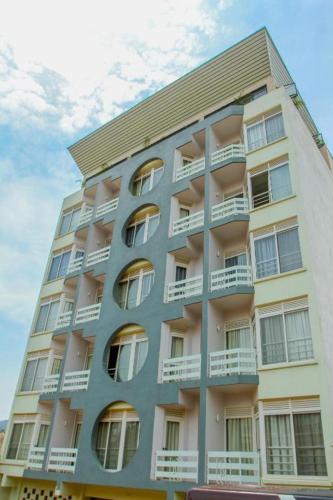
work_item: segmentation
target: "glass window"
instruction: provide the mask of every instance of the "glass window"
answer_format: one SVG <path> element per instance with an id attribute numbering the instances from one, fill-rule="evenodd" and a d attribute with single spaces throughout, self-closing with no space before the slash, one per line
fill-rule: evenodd
<path id="1" fill-rule="evenodd" d="M 235 349 L 244 348 L 249 349 L 253 347 L 252 342 L 251 329 L 248 327 L 232 330 L 226 332 L 226 349 Z"/>
<path id="2" fill-rule="evenodd" d="M 166 450 L 179 450 L 180 442 L 179 444 L 180 430 L 180 422 L 167 420 L 166 424 L 166 428 L 165 447 Z"/>
<path id="3" fill-rule="evenodd" d="M 39 447 L 46 447 L 48 437 L 49 429 L 50 428 L 49 424 L 41 424 L 40 427 L 37 441 L 36 446 Z"/>
<path id="4" fill-rule="evenodd" d="M 226 420 L 227 428 L 227 451 L 233 451 L 248 452 L 253 451 L 253 439 L 252 422 L 252 418 L 248 417 L 249 418 L 234 418 Z"/>
<path id="5" fill-rule="evenodd" d="M 176 272 L 175 281 L 181 281 L 186 279 L 187 275 L 187 269 L 186 267 L 177 265 L 176 268 Z"/>
<path id="6" fill-rule="evenodd" d="M 26 366 L 21 387 L 21 392 L 32 391 L 38 391 L 42 389 L 44 379 L 47 365 L 47 358 L 40 358 L 38 359 L 28 360 Z"/>
<path id="7" fill-rule="evenodd" d="M 56 320 L 58 315 L 59 301 L 50 302 L 41 305 L 37 319 L 35 328 L 34 332 L 41 332 L 50 330 L 54 330 Z"/>
<path id="8" fill-rule="evenodd" d="M 77 423 L 75 427 L 75 429 L 73 439 L 73 446 L 71 446 L 75 449 L 77 449 L 82 425 L 81 423 Z"/>
<path id="9" fill-rule="evenodd" d="M 71 251 L 68 251 L 61 254 L 54 256 L 52 260 L 50 269 L 48 277 L 48 281 L 52 280 L 57 279 L 66 275 L 69 262 L 71 253 Z"/>
<path id="10" fill-rule="evenodd" d="M 231 257 L 225 259 L 225 268 L 228 268 L 236 266 L 242 266 L 247 265 L 246 253 L 244 253 Z"/>
<path id="11" fill-rule="evenodd" d="M 110 376 L 120 382 L 131 380 L 141 369 L 145 361 L 148 349 L 148 341 L 139 336 L 139 338 L 133 335 L 131 339 L 127 339 L 123 341 L 120 339 L 119 343 L 111 345 L 109 353 L 108 372 Z"/>
<path id="12" fill-rule="evenodd" d="M 130 309 L 136 307 L 142 303 L 149 294 L 154 281 L 154 272 L 150 272 L 146 273 L 142 273 L 135 277 L 132 277 L 125 281 L 120 282 L 118 288 L 118 301 L 121 308 L 126 309 Z"/>
<path id="13" fill-rule="evenodd" d="M 282 113 L 280 113 L 273 115 L 258 122 L 252 125 L 247 126 L 247 134 L 248 150 L 250 151 L 275 141 L 280 138 L 285 136 L 285 133 L 283 124 Z"/>
<path id="14" fill-rule="evenodd" d="M 62 220 L 59 232 L 59 236 L 61 236 L 69 232 L 71 232 L 75 230 L 78 224 L 78 222 L 80 215 L 81 210 L 82 209 L 78 208 L 71 211 L 67 212 L 63 214 Z"/>
<path id="15" fill-rule="evenodd" d="M 293 228 L 264 237 L 256 239 L 254 243 L 255 247 L 256 269 L 256 276 L 258 279 L 268 276 L 285 272 L 302 267 L 302 261 L 300 249 L 299 237 L 297 228 Z"/>
<path id="16" fill-rule="evenodd" d="M 137 221 L 126 228 L 126 232 L 125 241 L 128 247 L 135 247 L 141 245 L 147 241 L 151 237 L 155 231 L 159 223 L 159 214 L 151 216 L 147 216 L 143 219 Z"/>
<path id="17" fill-rule="evenodd" d="M 267 467 L 268 474 L 287 475 L 314 476 L 326 476 L 327 472 L 323 437 L 321 419 L 320 413 L 301 413 L 303 414 L 281 415 L 275 415 L 265 416 L 266 451 Z"/>
<path id="18" fill-rule="evenodd" d="M 14 423 L 6 457 L 8 459 L 23 460 L 27 460 L 29 451 L 31 445 L 34 423 Z"/>
<path id="19" fill-rule="evenodd" d="M 183 337 L 176 336 L 172 336 L 171 341 L 171 358 L 182 357 L 183 355 L 184 344 L 184 340 Z"/>
<path id="20" fill-rule="evenodd" d="M 264 172 L 251 176 L 252 203 L 252 207 L 256 208 L 284 198 L 289 196 L 292 194 L 292 190 L 288 163 L 272 168 L 270 168 Z"/>
<path id="21" fill-rule="evenodd" d="M 128 463 L 130 463 L 135 453 L 138 446 L 139 424 L 139 422 L 126 422 L 125 441 L 124 446 L 123 461 L 122 465 L 123 469 Z"/>
<path id="22" fill-rule="evenodd" d="M 262 360 L 263 365 L 284 362 L 300 361 L 313 358 L 313 350 L 311 333 L 308 310 L 298 310 L 290 312 L 276 315 L 260 319 L 260 332 L 261 338 Z"/>

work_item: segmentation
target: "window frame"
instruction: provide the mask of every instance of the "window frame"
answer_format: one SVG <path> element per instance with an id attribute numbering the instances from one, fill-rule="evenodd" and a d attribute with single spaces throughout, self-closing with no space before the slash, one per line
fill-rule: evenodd
<path id="1" fill-rule="evenodd" d="M 123 283 L 127 283 L 124 304 L 127 306 L 128 302 L 129 282 L 131 281 L 138 280 L 138 289 L 136 295 L 136 302 L 134 307 L 128 308 L 128 307 L 123 307 L 119 304 L 120 308 L 124 310 L 133 309 L 143 303 L 145 299 L 141 300 L 143 280 L 145 276 L 152 275 L 153 277 L 153 282 L 151 288 L 152 288 L 154 284 L 155 269 L 148 271 L 144 271 L 144 269 L 140 269 L 139 273 L 135 275 L 128 277 L 119 281 L 118 286 L 119 291 L 119 285 Z M 151 290 L 150 289 L 149 294 Z"/>
<path id="2" fill-rule="evenodd" d="M 178 439 L 179 437 L 178 446 L 178 451 L 183 449 L 184 433 L 184 417 L 179 416 L 179 417 L 174 416 L 170 415 L 166 415 L 165 417 L 163 435 L 163 450 L 169 451 L 166 449 L 167 431 L 167 426 L 168 422 L 174 423 L 178 423 L 179 425 L 179 434 Z M 173 450 L 168 450 L 171 451 Z"/>
<path id="3" fill-rule="evenodd" d="M 248 174 L 248 190 L 249 194 L 250 210 L 258 209 L 286 199 L 293 195 L 292 183 L 290 173 L 290 163 L 288 159 L 272 165 L 269 162 L 264 169 L 257 172 L 251 173 L 251 170 Z M 288 171 L 290 183 L 291 191 L 288 195 L 283 197 L 276 200 L 272 200 L 272 193 L 270 172 L 274 170 L 282 167 L 288 165 Z M 266 172 L 268 180 L 267 185 L 268 183 L 268 191 L 267 191 L 269 202 L 261 204 L 255 207 L 254 205 L 253 198 L 252 179 L 260 175 L 264 174 Z"/>
<path id="4" fill-rule="evenodd" d="M 41 392 L 42 388 L 40 389 L 35 389 L 33 388 L 36 380 L 36 376 L 38 368 L 39 362 L 42 360 L 46 360 L 45 372 L 44 373 L 43 379 L 44 381 L 46 375 L 47 375 L 49 368 L 49 358 L 48 354 L 43 356 L 27 356 L 26 360 L 23 373 L 22 378 L 20 382 L 20 388 L 18 392 L 21 393 L 28 393 L 32 392 L 37 393 Z M 26 370 L 27 370 L 28 363 L 35 362 L 33 361 L 37 361 L 33 374 L 32 380 L 31 389 L 23 390 L 22 387 L 24 383 L 25 379 Z"/>
<path id="5" fill-rule="evenodd" d="M 81 206 L 79 207 L 74 207 L 68 210 L 64 211 L 63 212 L 61 218 L 60 225 L 57 236 L 60 237 L 75 231 L 77 227 L 73 228 L 72 226 L 73 218 L 74 213 L 78 211 L 79 212 L 81 212 Z M 70 215 L 70 221 L 68 227 L 68 231 L 62 232 L 62 227 L 64 219 L 64 218 L 69 215 Z"/>
<path id="6" fill-rule="evenodd" d="M 49 282 L 64 278 L 66 276 L 68 269 L 70 263 L 72 259 L 72 249 L 68 249 L 70 250 L 62 250 L 58 252 L 53 253 L 52 256 L 49 266 L 46 282 Z M 56 277 L 52 278 L 50 278 L 51 269 L 52 269 L 53 260 L 59 257 L 60 257 L 60 259 L 56 274 Z M 64 255 L 65 255 L 69 253 L 69 257 L 67 267 L 65 272 L 63 275 L 59 275 L 60 270 L 62 266 Z M 76 255 L 76 250 L 75 253 Z"/>
<path id="7" fill-rule="evenodd" d="M 26 462 L 29 454 L 29 451 L 36 438 L 36 429 L 37 425 L 35 420 L 28 420 L 24 419 L 14 419 L 11 424 L 11 430 L 7 445 L 6 446 L 5 460 L 20 462 Z M 27 458 L 17 458 L 18 453 L 20 449 L 22 442 L 22 438 L 24 433 L 25 425 L 33 425 L 31 436 L 31 441 L 29 444 L 29 449 L 27 454 Z M 15 425 L 22 425 L 22 429 L 18 443 L 17 449 L 15 457 L 8 457 L 11 445 L 12 438 Z"/>
<path id="8" fill-rule="evenodd" d="M 110 352 L 112 346 L 119 346 L 116 363 L 113 376 L 110 373 L 109 369 L 107 370 L 110 376 L 114 381 L 119 382 L 127 382 L 134 378 L 139 372 L 134 373 L 135 365 L 135 358 L 137 346 L 139 343 L 146 342 L 148 347 L 148 338 L 140 333 L 141 334 L 132 334 L 130 339 L 128 334 L 124 340 L 120 337 L 118 341 L 113 342 L 110 346 L 109 353 L 108 362 L 109 364 Z M 120 347 L 124 345 L 131 345 L 128 366 L 128 380 L 118 380 L 119 358 L 121 350 Z"/>
<path id="9" fill-rule="evenodd" d="M 249 124 L 245 124 L 246 132 L 244 135 L 246 139 L 246 149 L 247 153 L 250 153 L 268 145 L 272 144 L 286 137 L 286 133 L 285 129 L 282 109 L 268 115 L 262 115 L 258 120 L 254 121 Z M 267 120 L 276 116 L 281 114 L 284 135 L 273 141 L 269 142 L 267 140 L 266 120 Z M 248 139 L 248 130 L 252 127 L 256 126 L 262 123 L 264 132 L 264 143 L 256 147 L 250 149 Z"/>
<path id="10" fill-rule="evenodd" d="M 34 322 L 34 325 L 32 335 L 36 335 L 51 331 L 53 331 L 55 327 L 51 329 L 44 329 L 47 325 L 49 318 L 51 307 L 52 304 L 57 302 L 59 303 L 58 310 L 58 316 L 60 312 L 61 301 L 59 297 L 55 299 L 51 299 L 45 302 L 41 302 L 39 305 L 38 313 Z M 36 330 L 37 324 L 41 309 L 44 306 L 48 306 L 47 316 L 46 317 L 43 330 Z"/>
<path id="11" fill-rule="evenodd" d="M 135 248 L 140 246 L 147 242 L 150 238 L 148 238 L 148 236 L 150 220 L 154 218 L 158 218 L 158 222 L 159 224 L 160 217 L 160 213 L 152 215 L 148 214 L 142 219 L 138 220 L 126 226 L 126 245 L 130 248 Z M 143 241 L 138 245 L 135 244 L 135 240 L 137 232 L 137 226 L 141 224 L 145 225 L 144 226 L 144 230 Z M 127 240 L 127 232 L 130 228 L 134 228 L 133 240 L 133 244 L 132 245 L 128 245 Z"/>
<path id="12" fill-rule="evenodd" d="M 157 184 L 154 185 L 154 182 L 155 172 L 159 171 L 163 169 L 162 176 L 164 172 L 164 165 L 161 166 L 156 168 L 152 167 L 147 173 L 141 174 L 140 174 L 134 178 L 133 183 L 133 188 L 135 184 L 139 182 L 140 183 L 140 187 L 139 192 L 136 192 L 136 189 L 133 189 L 134 195 L 137 196 L 144 196 L 144 195 L 149 193 Z M 149 188 L 147 192 L 142 194 L 142 183 L 143 179 L 149 177 L 150 177 L 149 182 Z"/>

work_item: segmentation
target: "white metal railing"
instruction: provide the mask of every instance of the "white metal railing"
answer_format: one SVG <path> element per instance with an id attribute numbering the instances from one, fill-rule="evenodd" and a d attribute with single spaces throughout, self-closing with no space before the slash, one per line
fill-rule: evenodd
<path id="1" fill-rule="evenodd" d="M 165 299 L 166 302 L 170 302 L 181 299 L 201 294 L 203 285 L 203 275 L 199 275 L 192 278 L 187 279 L 174 282 L 168 284 L 166 288 Z"/>
<path id="2" fill-rule="evenodd" d="M 174 235 L 202 226 L 204 222 L 204 210 L 202 210 L 187 216 L 179 219 L 173 222 L 173 226 L 172 233 Z"/>
<path id="3" fill-rule="evenodd" d="M 77 309 L 75 321 L 76 324 L 95 320 L 98 320 L 100 315 L 101 303 L 97 303 L 92 305 Z"/>
<path id="4" fill-rule="evenodd" d="M 233 483 L 258 484 L 260 479 L 259 466 L 259 452 L 248 452 L 234 451 L 230 452 L 224 451 L 208 451 L 207 472 L 207 482 L 210 483 L 228 482 Z"/>
<path id="5" fill-rule="evenodd" d="M 252 279 L 251 266 L 239 265 L 226 268 L 211 272 L 211 291 L 222 289 L 226 289 L 231 287 L 244 285 L 247 286 L 252 286 Z"/>
<path id="6" fill-rule="evenodd" d="M 192 162 L 185 165 L 180 166 L 176 169 L 175 176 L 175 180 L 177 181 L 184 178 L 189 176 L 202 170 L 205 168 L 205 158 L 203 157 L 201 158 L 196 160 Z"/>
<path id="7" fill-rule="evenodd" d="M 247 198 L 232 198 L 234 199 L 227 200 L 219 204 L 215 205 L 211 208 L 211 221 L 213 222 L 220 219 L 237 215 L 248 214 L 249 207 L 248 206 L 248 202 Z"/>
<path id="8" fill-rule="evenodd" d="M 43 466 L 46 448 L 45 447 L 41 447 L 31 446 L 29 451 L 27 463 L 27 468 L 32 469 L 38 470 L 42 470 Z"/>
<path id="9" fill-rule="evenodd" d="M 80 216 L 78 223 L 78 226 L 82 224 L 84 224 L 90 221 L 92 217 L 93 211 L 93 207 L 89 205 L 87 205 L 82 208 Z"/>
<path id="10" fill-rule="evenodd" d="M 238 348 L 236 349 L 232 349 L 209 353 L 209 364 L 208 371 L 209 377 L 218 376 L 224 376 L 242 374 L 256 374 L 256 354 L 255 349 L 249 348 Z"/>
<path id="11" fill-rule="evenodd" d="M 64 312 L 59 314 L 56 322 L 55 329 L 64 328 L 70 325 L 71 320 L 73 312 L 72 310 L 70 311 Z"/>
<path id="12" fill-rule="evenodd" d="M 220 149 L 216 151 L 211 154 L 211 165 L 214 165 L 220 162 L 231 159 L 232 158 L 245 158 L 245 149 L 243 144 L 231 144 L 227 146 Z"/>
<path id="13" fill-rule="evenodd" d="M 82 266 L 84 258 L 84 255 L 82 255 L 78 257 L 71 260 L 68 266 L 67 273 L 69 273 L 76 272 L 80 270 Z"/>
<path id="14" fill-rule="evenodd" d="M 111 211 L 117 208 L 119 199 L 118 197 L 113 199 L 98 206 L 96 212 L 96 217 L 104 216 L 105 215 Z"/>
<path id="15" fill-rule="evenodd" d="M 47 469 L 49 471 L 74 473 L 75 469 L 77 454 L 77 449 L 71 448 L 51 448 L 48 461 Z"/>
<path id="16" fill-rule="evenodd" d="M 52 393 L 57 391 L 58 384 L 59 380 L 59 374 L 52 374 L 54 375 L 49 375 L 45 376 L 43 383 L 43 386 L 41 392 L 44 393 Z"/>
<path id="17" fill-rule="evenodd" d="M 184 356 L 175 358 L 165 359 L 162 362 L 162 371 L 161 378 L 162 382 L 172 382 L 181 380 L 185 380 L 196 379 L 200 378 L 201 364 L 201 354 L 196 354 L 198 355 Z"/>
<path id="18" fill-rule="evenodd" d="M 157 451 L 156 455 L 155 474 L 155 479 L 163 479 L 179 481 L 189 481 L 198 482 L 198 451 L 190 451 L 178 450 L 174 451 L 166 450 Z"/>
<path id="19" fill-rule="evenodd" d="M 62 389 L 64 391 L 69 391 L 86 390 L 88 386 L 89 378 L 90 374 L 90 370 L 86 370 L 82 371 L 78 371 L 70 372 L 65 373 Z"/>
<path id="20" fill-rule="evenodd" d="M 108 259 L 110 254 L 110 250 L 111 246 L 106 246 L 96 251 L 92 252 L 87 255 L 86 264 L 86 266 L 93 265 Z"/>

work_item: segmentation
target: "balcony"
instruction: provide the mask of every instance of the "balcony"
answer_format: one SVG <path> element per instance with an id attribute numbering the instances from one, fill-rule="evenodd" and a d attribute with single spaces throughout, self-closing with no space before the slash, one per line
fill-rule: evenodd
<path id="1" fill-rule="evenodd" d="M 204 211 L 202 210 L 200 211 L 185 217 L 179 219 L 175 221 L 174 221 L 173 225 L 172 234 L 175 235 L 179 234 L 183 232 L 188 231 L 201 226 L 204 224 Z"/>
<path id="2" fill-rule="evenodd" d="M 90 222 L 91 218 L 92 220 L 93 210 L 93 206 L 89 205 L 85 205 L 84 207 L 83 205 L 78 223 L 78 226 Z"/>
<path id="3" fill-rule="evenodd" d="M 107 215 L 110 212 L 114 210 L 118 207 L 119 198 L 118 197 L 113 199 L 98 206 L 96 210 L 96 217 L 99 217 Z"/>
<path id="4" fill-rule="evenodd" d="M 67 274 L 80 271 L 81 268 L 83 264 L 84 256 L 85 255 L 80 255 L 80 256 L 70 261 L 67 271 Z"/>
<path id="5" fill-rule="evenodd" d="M 53 393 L 57 391 L 59 379 L 59 374 L 52 374 L 54 375 L 49 375 L 45 376 L 43 384 L 42 391 L 41 389 L 42 394 Z"/>
<path id="6" fill-rule="evenodd" d="M 230 483 L 253 484 L 259 484 L 260 479 L 259 464 L 259 452 L 224 451 L 208 451 L 207 474 L 207 483 L 221 483 L 225 482 Z"/>
<path id="7" fill-rule="evenodd" d="M 27 463 L 27 468 L 30 469 L 38 470 L 42 470 L 46 449 L 45 447 L 40 447 L 32 446 L 29 451 L 29 453 Z"/>
<path id="8" fill-rule="evenodd" d="M 175 172 L 175 180 L 178 181 L 184 178 L 188 177 L 205 169 L 205 158 L 203 157 L 191 162 L 184 165 L 178 166 L 178 167 Z"/>
<path id="9" fill-rule="evenodd" d="M 222 290 L 237 286 L 252 286 L 252 274 L 250 266 L 239 265 L 226 268 L 211 272 L 211 281 L 210 285 L 211 291 Z"/>
<path id="10" fill-rule="evenodd" d="M 186 451 L 178 450 L 172 451 L 168 450 L 156 451 L 155 475 L 155 479 L 162 479 L 178 481 L 183 481 L 198 482 L 198 451 Z"/>
<path id="11" fill-rule="evenodd" d="M 111 246 L 110 245 L 90 253 L 87 256 L 86 262 L 86 266 L 96 265 L 97 264 L 109 258 Z"/>
<path id="12" fill-rule="evenodd" d="M 59 314 L 56 322 L 55 329 L 65 328 L 69 326 L 71 322 L 73 312 L 72 310 L 70 311 L 64 312 Z"/>
<path id="13" fill-rule="evenodd" d="M 256 354 L 255 349 L 238 348 L 236 349 L 232 349 L 209 353 L 209 377 L 220 376 L 225 376 L 247 374 L 256 375 Z"/>
<path id="14" fill-rule="evenodd" d="M 203 280 L 203 276 L 199 275 L 194 277 L 174 282 L 168 284 L 166 289 L 165 300 L 167 303 L 182 299 L 188 298 L 194 296 L 202 294 Z"/>
<path id="15" fill-rule="evenodd" d="M 48 461 L 47 470 L 49 471 L 70 473 L 74 473 L 76 464 L 77 454 L 78 450 L 74 448 L 51 448 Z"/>
<path id="16" fill-rule="evenodd" d="M 85 370 L 83 371 L 79 371 L 67 372 L 64 377 L 62 388 L 63 391 L 71 391 L 86 390 L 88 386 L 90 374 L 90 370 Z"/>
<path id="17" fill-rule="evenodd" d="M 231 144 L 227 146 L 217 150 L 211 154 L 211 165 L 213 166 L 224 161 L 242 158 L 246 159 L 245 158 L 245 149 L 243 144 Z"/>
<path id="18" fill-rule="evenodd" d="M 249 209 L 248 204 L 248 200 L 245 198 L 233 198 L 223 202 L 219 204 L 215 205 L 211 208 L 211 221 L 214 222 L 226 218 L 232 217 L 238 215 L 247 215 Z"/>
<path id="19" fill-rule="evenodd" d="M 101 306 L 101 303 L 97 303 L 92 305 L 91 305 L 77 309 L 75 321 L 75 324 L 78 324 L 99 319 Z"/>
<path id="20" fill-rule="evenodd" d="M 162 361 L 162 368 L 161 379 L 162 383 L 169 382 L 175 382 L 180 381 L 191 380 L 200 378 L 201 368 L 201 354 L 196 354 L 198 355 L 185 356 L 167 359 Z"/>

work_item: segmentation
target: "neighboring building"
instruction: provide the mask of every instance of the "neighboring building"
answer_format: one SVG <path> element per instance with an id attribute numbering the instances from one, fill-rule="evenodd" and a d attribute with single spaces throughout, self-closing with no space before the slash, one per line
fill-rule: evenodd
<path id="1" fill-rule="evenodd" d="M 65 199 L 49 257 L 8 426 L 0 469 L 0 500 L 52 499 L 56 494 L 68 499 L 182 499 L 193 485 L 235 483 L 282 487 L 331 488 L 333 484 L 333 334 L 333 265 L 333 161 L 266 29 L 262 29 L 77 142 L 69 149 L 85 178 L 84 189 Z"/>
<path id="2" fill-rule="evenodd" d="M 1 457 L 1 453 L 4 437 L 5 431 L 7 423 L 7 421 L 3 420 L 5 421 L 0 421 L 0 455 Z"/>

